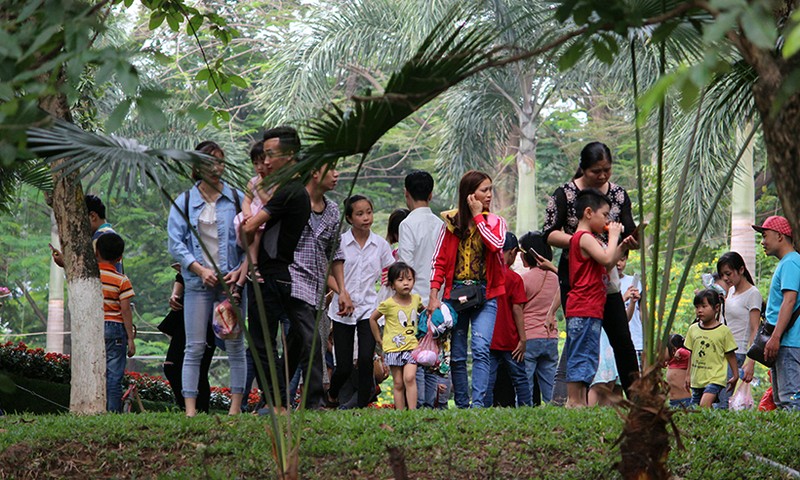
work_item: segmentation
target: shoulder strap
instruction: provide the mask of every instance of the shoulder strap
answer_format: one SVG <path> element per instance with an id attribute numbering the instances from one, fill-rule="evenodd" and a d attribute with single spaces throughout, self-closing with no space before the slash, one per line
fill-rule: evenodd
<path id="1" fill-rule="evenodd" d="M 187 219 L 189 218 L 189 206 L 190 190 L 185 191 L 184 200 L 184 213 Z"/>
<path id="2" fill-rule="evenodd" d="M 541 292 L 547 280 L 548 274 L 545 270 L 542 281 L 539 287 L 535 293 L 528 298 L 527 299 L 525 303 L 527 304 L 528 303 L 536 296 Z M 524 282 L 523 280 L 523 284 L 524 286 Z"/>
<path id="3" fill-rule="evenodd" d="M 800 308 L 799 308 L 794 311 L 792 315 L 785 331 L 787 331 L 791 329 L 796 321 L 797 321 L 798 317 L 800 317 Z"/>
<path id="4" fill-rule="evenodd" d="M 238 214 L 242 211 L 240 202 L 240 198 L 238 192 L 236 188 L 232 188 L 232 192 L 233 194 L 236 211 L 237 215 Z"/>

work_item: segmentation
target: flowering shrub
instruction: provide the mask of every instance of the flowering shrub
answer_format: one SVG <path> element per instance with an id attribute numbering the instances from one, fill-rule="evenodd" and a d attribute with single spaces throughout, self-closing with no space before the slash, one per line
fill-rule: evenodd
<path id="1" fill-rule="evenodd" d="M 70 383 L 71 376 L 69 355 L 45 352 L 42 348 L 30 348 L 23 342 L 16 343 L 8 342 L 0 345 L 0 369 L 13 374 L 65 384 Z M 134 383 L 140 396 L 144 400 L 164 402 L 174 402 L 174 395 L 167 380 L 159 376 L 153 376 L 142 373 L 126 371 L 122 382 L 124 390 Z M 212 387 L 211 392 L 211 408 L 227 410 L 230 405 L 230 388 Z M 249 408 L 255 407 L 261 398 L 258 389 L 253 389 L 249 394 L 247 400 Z"/>
<path id="2" fill-rule="evenodd" d="M 387 408 L 392 409 L 396 406 L 394 404 L 393 391 L 392 387 L 393 385 L 391 376 L 380 385 L 381 390 L 376 401 L 370 404 L 369 407 L 376 408 Z"/>
<path id="3" fill-rule="evenodd" d="M 140 396 L 144 400 L 168 402 L 174 402 L 175 398 L 168 381 L 159 376 L 153 376 L 146 374 L 126 371 L 122 380 L 123 389 L 127 389 L 131 384 L 135 385 Z"/>
<path id="4" fill-rule="evenodd" d="M 46 352 L 41 348 L 30 348 L 23 342 L 16 343 L 8 342 L 0 345 L 0 370 L 27 377 L 45 380 L 57 383 L 67 384 L 71 381 L 70 356 L 51 352 Z M 162 378 L 134 372 L 126 372 L 123 382 L 124 389 L 135 383 L 142 399 L 157 401 L 173 401 L 174 397 L 168 383 Z"/>
<path id="5" fill-rule="evenodd" d="M 219 387 L 211 386 L 210 409 L 218 409 L 225 410 L 229 409 L 231 401 L 231 395 L 230 388 L 226 387 Z M 253 388 L 248 394 L 246 400 L 248 409 L 251 410 L 258 406 L 261 397 L 260 392 L 257 388 Z"/>
<path id="6" fill-rule="evenodd" d="M 22 342 L 16 343 L 8 342 L 0 345 L 0 369 L 26 377 L 46 380 L 59 383 L 69 383 L 71 378 L 70 365 L 70 359 L 68 355 L 46 352 L 41 348 L 32 349 Z"/>
<path id="7" fill-rule="evenodd" d="M 231 399 L 230 394 L 230 389 L 227 387 L 216 387 L 212 386 L 211 388 L 210 405 L 209 403 L 211 409 L 220 409 L 227 410 L 230 406 Z"/>

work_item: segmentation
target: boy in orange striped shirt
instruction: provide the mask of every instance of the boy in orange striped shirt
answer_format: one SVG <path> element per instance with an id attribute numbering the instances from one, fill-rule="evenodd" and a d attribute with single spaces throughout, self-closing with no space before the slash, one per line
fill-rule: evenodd
<path id="1" fill-rule="evenodd" d="M 115 265 L 123 257 L 125 242 L 117 233 L 109 232 L 98 237 L 95 248 L 103 290 L 104 308 L 104 327 L 106 350 L 106 380 L 107 410 L 111 412 L 122 412 L 122 381 L 126 364 L 126 352 L 128 357 L 135 355 L 135 350 L 131 303 L 134 293 L 132 286 L 126 275 L 117 272 Z"/>

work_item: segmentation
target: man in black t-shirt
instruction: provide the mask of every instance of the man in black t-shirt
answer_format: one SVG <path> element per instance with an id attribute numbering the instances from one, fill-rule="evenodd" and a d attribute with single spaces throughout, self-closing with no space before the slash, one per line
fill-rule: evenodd
<path id="1" fill-rule="evenodd" d="M 291 295 L 291 278 L 288 267 L 294 260 L 295 250 L 311 212 L 309 196 L 304 184 L 298 179 L 293 179 L 281 186 L 261 211 L 243 223 L 242 229 L 251 242 L 260 225 L 265 224 L 257 261 L 264 282 L 257 283 L 264 301 L 266 320 L 264 326 L 260 320 L 252 283 L 248 292 L 248 327 L 252 340 L 250 346 L 263 366 L 267 379 L 267 385 L 260 385 L 265 395 L 272 395 L 276 388 L 283 394 L 285 390 L 282 367 L 278 371 L 278 385 L 272 385 L 268 367 L 268 353 L 272 356 L 279 366 L 276 349 L 276 338 L 281 318 L 288 316 L 292 325 L 296 322 Z M 268 174 L 274 174 L 297 162 L 296 154 L 300 147 L 300 140 L 296 130 L 290 127 L 278 127 L 264 131 L 263 144 Z M 282 394 L 278 404 L 285 403 L 285 398 Z"/>

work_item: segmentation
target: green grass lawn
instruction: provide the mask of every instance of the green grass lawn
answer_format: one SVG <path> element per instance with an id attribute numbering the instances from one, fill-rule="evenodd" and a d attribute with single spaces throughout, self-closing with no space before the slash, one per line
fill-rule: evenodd
<path id="1" fill-rule="evenodd" d="M 300 478 L 322 479 L 349 478 L 391 479 L 387 447 L 399 447 L 404 453 L 411 478 L 499 479 L 516 478 L 586 479 L 619 477 L 612 468 L 620 455 L 614 444 L 623 424 L 613 409 L 571 411 L 555 407 L 540 408 L 401 412 L 378 410 L 312 412 L 292 417 L 303 433 L 300 455 Z M 187 419 L 177 413 L 149 413 L 134 415 L 101 415 L 89 417 L 41 415 L 13 415 L 0 417 L 0 478 L 275 478 L 266 418 L 248 415 L 236 417 L 213 415 Z M 781 478 L 780 470 L 743 457 L 745 450 L 800 470 L 800 418 L 795 414 L 779 412 L 704 412 L 678 414 L 676 418 L 686 450 L 673 452 L 668 463 L 676 477 L 690 479 Z"/>

